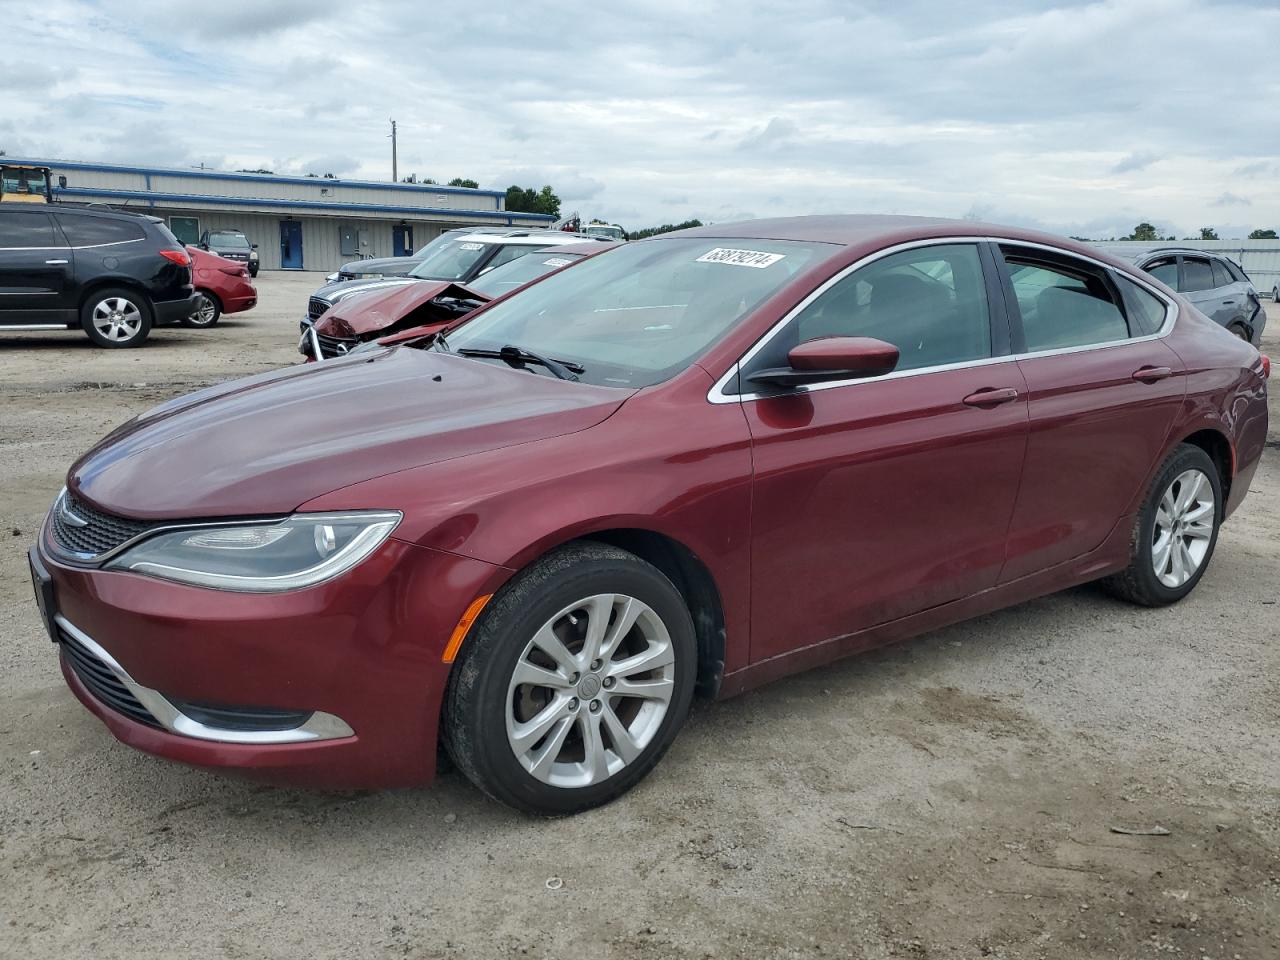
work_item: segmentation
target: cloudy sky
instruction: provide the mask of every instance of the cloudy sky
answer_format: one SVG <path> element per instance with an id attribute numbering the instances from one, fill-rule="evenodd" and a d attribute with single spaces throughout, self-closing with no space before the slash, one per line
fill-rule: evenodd
<path id="1" fill-rule="evenodd" d="M 1280 5 L 1153 0 L 1089 3 L 799 0 L 783 3 L 529 1 L 518 5 L 386 0 L 157 0 L 42 0 L 20 31 L 10 24 L 0 35 L 0 148 L 13 155 L 237 169 L 245 166 L 386 180 L 391 175 L 387 118 L 400 122 L 400 175 L 474 178 L 486 187 L 553 184 L 568 209 L 634 227 L 697 217 L 707 221 L 826 212 L 883 212 L 977 217 L 1099 238 L 1127 232 L 1141 219 L 1183 236 L 1211 224 L 1225 237 L 1280 224 Z"/>

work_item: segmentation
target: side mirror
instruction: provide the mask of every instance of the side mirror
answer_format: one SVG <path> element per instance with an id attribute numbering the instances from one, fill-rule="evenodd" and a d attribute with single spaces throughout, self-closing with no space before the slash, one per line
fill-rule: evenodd
<path id="1" fill-rule="evenodd" d="M 252 244 L 251 245 L 251 249 L 256 250 L 258 249 L 258 244 L 254 243 Z"/>
<path id="2" fill-rule="evenodd" d="M 832 336 L 806 341 L 791 349 L 788 354 L 788 366 L 757 371 L 748 377 L 750 381 L 777 387 L 799 386 L 830 381 L 876 376 L 891 373 L 899 361 L 899 349 L 892 344 L 873 338 Z"/>

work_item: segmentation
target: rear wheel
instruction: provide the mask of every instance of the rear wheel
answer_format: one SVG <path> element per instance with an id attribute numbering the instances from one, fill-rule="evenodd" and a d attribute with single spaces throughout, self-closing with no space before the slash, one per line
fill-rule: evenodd
<path id="1" fill-rule="evenodd" d="M 92 341 L 102 347 L 118 348 L 138 346 L 148 337 L 152 324 L 151 305 L 145 296 L 135 291 L 123 288 L 109 288 L 94 292 L 81 307 L 81 325 Z"/>
<path id="2" fill-rule="evenodd" d="M 572 813 L 606 803 L 630 789 L 653 768 L 674 739 L 689 709 L 695 680 L 696 645 L 690 616 L 681 594 L 661 572 L 630 553 L 602 544 L 578 543 L 553 552 L 522 573 L 492 600 L 468 637 L 451 677 L 445 705 L 445 744 L 456 765 L 484 792 L 520 810 L 551 815 Z"/>
<path id="3" fill-rule="evenodd" d="M 1211 560 L 1222 516 L 1223 500 L 1221 482 L 1216 465 L 1201 448 L 1183 444 L 1173 451 L 1162 467 L 1136 521 L 1130 564 L 1126 570 L 1102 582 L 1112 593 L 1124 599 L 1146 606 L 1162 606 L 1181 600 L 1196 586 Z"/>
<path id="4" fill-rule="evenodd" d="M 216 325 L 222 312 L 220 303 L 216 295 L 203 290 L 198 290 L 196 306 L 192 313 L 181 321 L 184 326 L 200 328 L 208 328 Z"/>
<path id="5" fill-rule="evenodd" d="M 1246 342 L 1250 341 L 1249 333 L 1243 323 L 1235 322 L 1228 326 L 1228 331 L 1238 338 Z"/>

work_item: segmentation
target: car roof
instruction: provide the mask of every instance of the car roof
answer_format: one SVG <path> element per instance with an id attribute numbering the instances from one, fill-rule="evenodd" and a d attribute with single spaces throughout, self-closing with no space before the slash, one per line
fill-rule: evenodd
<path id="1" fill-rule="evenodd" d="M 594 241 L 569 244 L 558 244 L 541 248 L 541 249 L 554 252 L 581 256 L 591 256 L 622 244 L 618 241 L 613 241 L 606 243 L 601 243 Z"/>
<path id="2" fill-rule="evenodd" d="M 532 248 L 576 244 L 585 242 L 598 243 L 599 241 L 583 237 L 577 234 L 558 231 L 528 232 L 523 231 L 510 234 L 495 234 L 475 233 L 462 235 L 459 239 L 465 242 L 473 242 L 509 245 L 527 245 Z"/>

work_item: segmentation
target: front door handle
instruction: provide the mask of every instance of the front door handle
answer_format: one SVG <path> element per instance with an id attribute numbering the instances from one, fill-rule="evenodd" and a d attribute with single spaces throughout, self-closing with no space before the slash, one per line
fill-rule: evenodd
<path id="1" fill-rule="evenodd" d="M 964 404 L 976 407 L 992 407 L 1017 400 L 1020 394 L 1013 388 L 985 388 L 967 396 L 963 400 Z"/>
<path id="2" fill-rule="evenodd" d="M 1164 367 L 1144 366 L 1136 371 L 1131 375 L 1133 380 L 1144 383 L 1154 383 L 1172 376 L 1173 371 L 1168 367 Z"/>
<path id="3" fill-rule="evenodd" d="M 45 261 L 45 265 L 65 265 L 70 262 L 66 259 L 49 259 Z"/>

